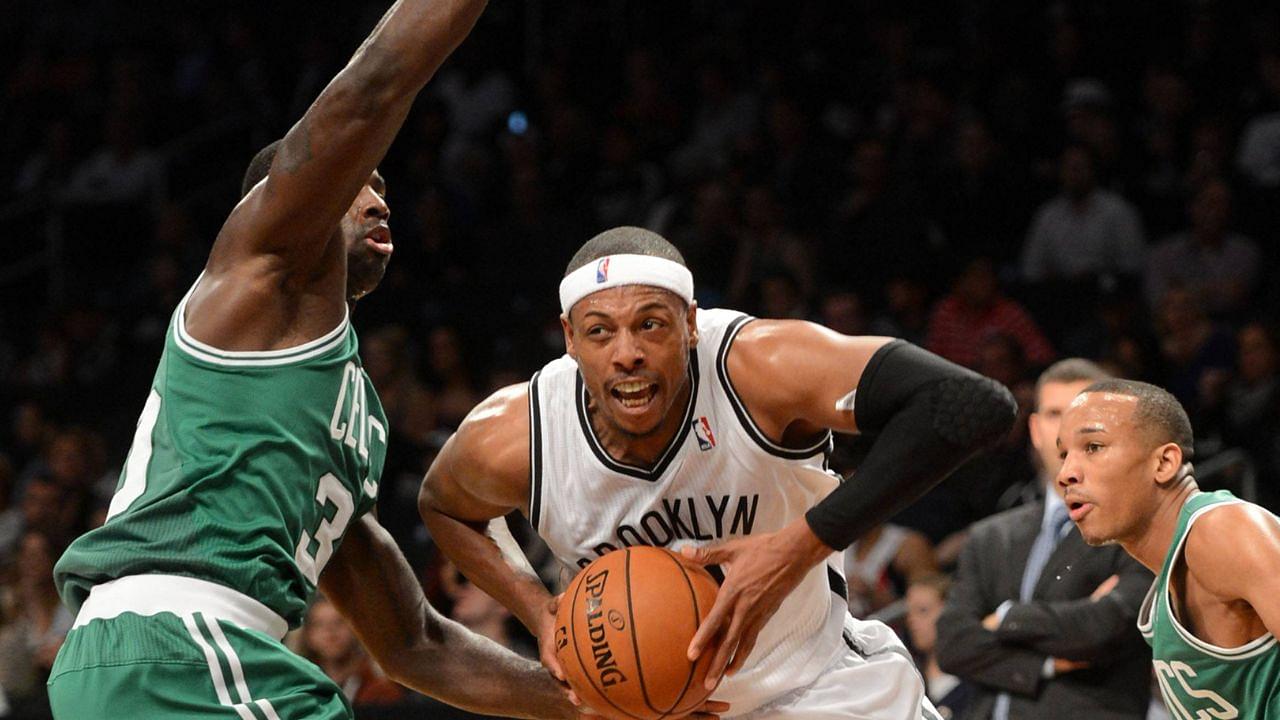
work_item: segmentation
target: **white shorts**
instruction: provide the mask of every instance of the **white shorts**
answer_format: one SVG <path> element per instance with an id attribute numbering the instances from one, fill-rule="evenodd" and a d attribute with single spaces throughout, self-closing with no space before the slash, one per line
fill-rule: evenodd
<path id="1" fill-rule="evenodd" d="M 942 720 L 926 696 L 924 683 L 907 649 L 889 627 L 877 621 L 862 621 L 847 617 L 845 623 L 846 648 L 812 684 L 792 691 L 745 715 L 731 716 L 736 720 Z"/>

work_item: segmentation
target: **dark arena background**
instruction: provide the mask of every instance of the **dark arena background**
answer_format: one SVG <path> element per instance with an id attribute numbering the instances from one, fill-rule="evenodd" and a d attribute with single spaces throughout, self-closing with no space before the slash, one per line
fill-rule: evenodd
<path id="1" fill-rule="evenodd" d="M 507 612 L 442 561 L 416 512 L 418 484 L 432 456 L 475 403 L 563 352 L 556 288 L 570 255 L 588 238 L 607 227 L 636 224 L 662 233 L 683 251 L 696 279 L 699 305 L 821 322 L 843 333 L 900 336 L 1009 385 L 1023 414 L 1001 447 L 971 462 L 892 523 L 924 547 L 923 567 L 953 571 L 969 524 L 1034 497 L 1040 486 L 1026 428 L 1038 373 L 1059 358 L 1088 357 L 1115 374 L 1166 386 L 1191 412 L 1201 486 L 1230 489 L 1275 511 L 1280 504 L 1280 371 L 1276 242 L 1280 233 L 1280 7 L 1263 3 L 966 0 L 961 2 L 493 0 L 474 31 L 425 89 L 382 165 L 397 248 L 383 284 L 354 311 L 364 363 L 390 416 L 392 438 L 377 511 L 418 572 L 432 603 L 470 627 L 536 658 L 536 644 Z M 387 2 L 7 0 L 0 25 L 0 592 L 0 717 L 47 717 L 44 682 L 71 615 L 60 605 L 49 574 L 62 546 L 104 518 L 175 306 L 200 271 L 252 155 L 294 123 L 385 11 Z M 465 717 L 382 679 L 331 607 L 318 604 L 288 643 L 340 682 L 363 718 Z M 853 600 L 906 632 L 905 588 L 917 569 L 893 562 L 881 581 L 854 583 Z M 525 536 L 533 560 L 554 583 L 561 573 L 537 542 Z M 844 440 L 835 458 L 842 472 L 856 468 L 859 444 Z"/>

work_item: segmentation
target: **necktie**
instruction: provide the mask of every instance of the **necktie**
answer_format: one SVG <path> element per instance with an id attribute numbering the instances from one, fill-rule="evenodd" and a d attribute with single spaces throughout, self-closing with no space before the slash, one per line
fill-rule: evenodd
<path id="1" fill-rule="evenodd" d="M 1042 526 L 1029 554 L 1020 586 L 1020 599 L 1023 603 L 1031 600 L 1036 585 L 1044 568 L 1062 536 L 1064 528 L 1070 521 L 1067 509 L 1063 504 L 1056 504 L 1047 519 Z"/>
<path id="2" fill-rule="evenodd" d="M 1046 564 L 1064 534 L 1070 520 L 1067 509 L 1064 504 L 1055 504 L 1048 518 L 1043 522 L 1029 554 L 1020 585 L 1020 602 L 1027 602 L 1031 600 L 1036 586 Z M 1010 694 L 1001 692 L 997 698 L 992 715 L 992 720 L 1008 720 L 1010 701 Z"/>

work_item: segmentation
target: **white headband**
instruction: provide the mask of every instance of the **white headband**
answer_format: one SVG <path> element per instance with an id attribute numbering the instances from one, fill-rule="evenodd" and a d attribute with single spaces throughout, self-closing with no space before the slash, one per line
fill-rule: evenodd
<path id="1" fill-rule="evenodd" d="M 562 310 L 567 315 L 575 304 L 586 296 L 602 290 L 625 285 L 643 285 L 656 287 L 671 291 L 692 305 L 693 299 L 693 277 L 687 268 L 673 261 L 653 256 L 630 254 L 619 254 L 604 257 L 581 267 L 567 275 L 560 283 L 559 292 Z"/>

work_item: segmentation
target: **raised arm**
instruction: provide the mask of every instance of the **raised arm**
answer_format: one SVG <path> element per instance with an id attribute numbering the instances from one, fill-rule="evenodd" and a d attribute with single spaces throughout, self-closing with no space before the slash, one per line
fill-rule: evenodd
<path id="1" fill-rule="evenodd" d="M 278 257 L 287 266 L 304 272 L 312 267 L 340 221 L 389 148 L 418 92 L 468 33 L 486 4 L 485 0 L 397 0 L 356 53 L 285 136 L 265 179 L 239 203 L 222 229 L 211 257 L 211 265 L 267 254 Z"/>
<path id="2" fill-rule="evenodd" d="M 414 574 L 390 536 L 369 514 L 351 526 L 320 580 L 320 588 L 342 614 L 371 655 L 393 680 L 420 692 L 475 713 L 528 718 L 571 718 L 577 715 L 563 690 L 540 665 L 533 663 L 441 616 L 426 600 Z"/>

